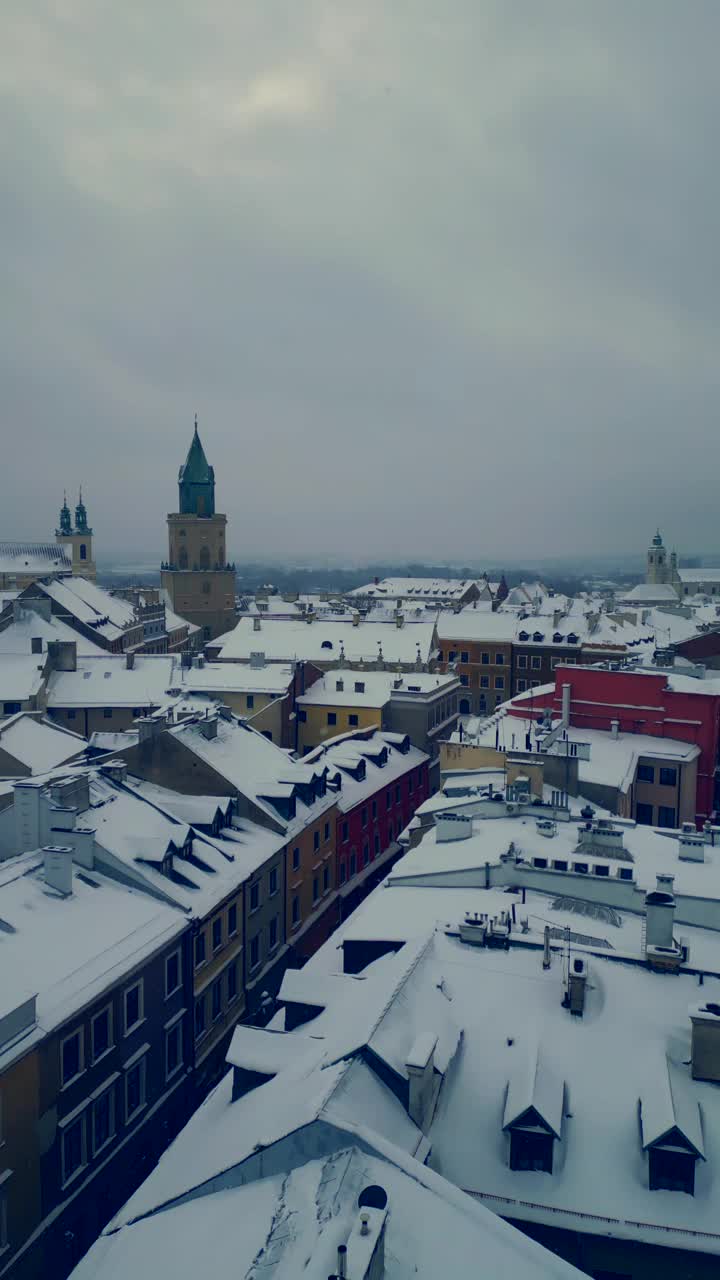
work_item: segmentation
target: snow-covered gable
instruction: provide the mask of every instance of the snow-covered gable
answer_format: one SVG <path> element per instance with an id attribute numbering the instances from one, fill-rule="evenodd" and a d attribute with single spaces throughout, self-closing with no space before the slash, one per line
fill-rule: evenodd
<path id="1" fill-rule="evenodd" d="M 23 773 L 42 774 L 80 755 L 85 751 L 87 744 L 83 738 L 76 734 L 49 723 L 37 713 L 22 712 L 0 723 L 0 751 L 5 752 L 21 765 Z"/>
<path id="2" fill-rule="evenodd" d="M 640 1096 L 640 1119 L 643 1150 L 671 1140 L 676 1132 L 689 1145 L 697 1156 L 705 1159 L 705 1148 L 699 1102 L 692 1092 L 688 1081 L 666 1057 L 649 1076 Z"/>
<path id="3" fill-rule="evenodd" d="M 26 654 L 0 654 L 0 703 L 24 702 L 29 701 L 39 694 L 43 684 L 43 672 L 44 660 L 41 656 Z"/>
<path id="4" fill-rule="evenodd" d="M 339 812 L 346 813 L 382 788 L 390 785 L 407 772 L 425 763 L 429 757 L 410 743 L 407 735 L 392 734 L 381 730 L 358 730 L 337 737 L 318 747 L 303 757 L 303 763 L 327 768 L 330 780 L 339 773 L 342 787 L 336 796 Z"/>
<path id="5" fill-rule="evenodd" d="M 532 1114 L 559 1139 L 561 1137 L 564 1093 L 564 1081 L 544 1062 L 537 1040 L 524 1044 L 517 1043 L 517 1052 L 512 1064 L 503 1116 L 503 1128 L 507 1130 Z"/>
<path id="6" fill-rule="evenodd" d="M 124 655 L 108 655 L 78 659 L 76 671 L 53 671 L 48 678 L 48 708 L 81 707 L 126 707 L 142 709 L 161 706 L 180 672 L 180 658 L 163 655 L 137 655 L 129 669 Z"/>
<path id="7" fill-rule="evenodd" d="M 211 642 L 208 648 L 223 661 L 249 662 L 252 653 L 262 651 L 267 661 L 287 663 L 296 660 L 305 660 L 325 664 L 346 661 L 353 664 L 377 662 L 380 650 L 385 663 L 411 665 L 419 660 L 424 666 L 429 662 L 433 647 L 434 621 L 416 623 L 401 627 L 388 623 L 363 620 L 356 626 L 352 622 L 320 619 L 310 622 L 292 619 L 262 619 L 259 632 L 255 630 L 253 618 L 242 618 L 233 630 Z"/>

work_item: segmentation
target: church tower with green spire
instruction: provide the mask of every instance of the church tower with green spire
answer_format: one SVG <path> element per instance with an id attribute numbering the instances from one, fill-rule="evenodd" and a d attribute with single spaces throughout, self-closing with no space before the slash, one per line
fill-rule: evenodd
<path id="1" fill-rule="evenodd" d="M 60 512 L 59 526 L 56 531 L 56 543 L 66 549 L 71 559 L 73 576 L 82 576 L 92 581 L 96 581 L 96 567 L 93 557 L 93 547 L 92 543 L 93 531 L 88 522 L 87 511 L 82 498 L 82 489 L 80 488 L 78 502 L 75 508 L 75 522 L 73 527 L 71 512 L 67 502 L 67 494 L 63 495 L 63 505 Z"/>
<path id="2" fill-rule="evenodd" d="M 167 592 L 170 607 L 183 618 L 201 628 L 204 642 L 232 629 L 236 622 L 234 568 L 227 563 L 226 542 L 226 516 L 215 511 L 215 471 L 208 462 L 200 439 L 196 416 L 193 436 L 186 459 L 178 474 L 179 499 L 177 512 L 168 515 L 169 560 L 161 566 L 161 585 Z"/>

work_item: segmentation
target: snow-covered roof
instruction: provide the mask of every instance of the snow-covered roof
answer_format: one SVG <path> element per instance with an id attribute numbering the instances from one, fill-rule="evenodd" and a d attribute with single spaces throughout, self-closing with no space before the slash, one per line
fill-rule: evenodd
<path id="1" fill-rule="evenodd" d="M 687 568 L 679 567 L 678 574 L 682 582 L 693 583 L 720 583 L 720 568 L 715 567 Z"/>
<path id="2" fill-rule="evenodd" d="M 0 702 L 18 702 L 27 701 L 36 696 L 42 689 L 44 660 L 41 655 L 21 654 L 9 653 L 11 654 L 0 654 Z"/>
<path id="3" fill-rule="evenodd" d="M 0 542 L 0 574 L 43 577 L 53 574 L 72 574 L 72 564 L 64 548 L 56 543 L 28 543 Z"/>
<path id="4" fill-rule="evenodd" d="M 390 671 L 360 671 L 338 667 L 327 673 L 310 687 L 305 694 L 297 699 L 299 705 L 339 706 L 381 708 L 389 701 L 393 690 L 403 693 L 435 694 L 456 684 L 456 677 L 451 675 L 416 672 L 402 674 Z"/>
<path id="5" fill-rule="evenodd" d="M 130 776 L 126 784 L 137 794 L 146 800 L 190 825 L 202 826 L 211 825 L 219 813 L 224 818 L 228 818 L 232 815 L 233 803 L 232 797 L 202 796 L 184 794 L 148 781 Z"/>
<path id="6" fill-rule="evenodd" d="M 390 577 L 353 589 L 349 594 L 353 596 L 363 596 L 386 598 L 399 598 L 411 600 L 460 600 L 474 587 L 486 590 L 487 584 L 484 579 L 462 579 L 407 577 Z"/>
<path id="7" fill-rule="evenodd" d="M 0 723 L 0 751 L 6 752 L 33 774 L 41 774 L 55 768 L 85 751 L 87 743 L 81 736 L 49 723 L 36 713 L 22 712 Z"/>
<path id="8" fill-rule="evenodd" d="M 117 639 L 129 628 L 137 624 L 134 606 L 121 597 L 112 594 L 88 579 L 79 576 L 43 583 L 43 591 L 63 610 L 108 640 Z"/>
<path id="9" fill-rule="evenodd" d="M 309 985 L 319 973 L 327 984 L 342 962 L 342 942 L 406 937 L 412 954 L 420 930 L 435 925 L 434 943 L 421 978 L 429 987 L 442 985 L 454 1017 L 463 1028 L 463 1045 L 446 1080 L 428 1135 L 431 1144 L 430 1165 L 504 1215 L 579 1230 L 720 1253 L 715 1191 L 720 1155 L 720 1119 L 715 1086 L 690 1079 L 690 1006 L 697 997 L 697 978 L 689 973 L 670 978 L 611 958 L 615 952 L 596 947 L 590 962 L 584 1016 L 577 1019 L 561 1004 L 567 976 L 562 928 L 567 920 L 577 937 L 611 935 L 612 946 L 622 951 L 628 931 L 639 948 L 641 918 L 619 913 L 613 921 L 560 909 L 549 898 L 527 892 L 526 900 L 501 890 L 401 887 L 377 888 L 301 971 Z M 697 1167 L 695 1196 L 651 1191 L 638 1121 L 638 1098 L 658 1097 L 659 1111 L 667 1110 L 667 1058 L 671 1061 L 673 1113 L 707 1157 Z M 553 1174 L 511 1171 L 502 1127 L 533 1096 L 559 1136 Z M 473 947 L 459 940 L 458 925 L 468 911 L 496 913 L 514 904 L 519 918 L 510 951 Z M 402 950 L 373 962 L 363 973 L 377 983 L 385 972 L 389 1003 Z M 692 940 L 706 933 L 706 956 L 715 975 L 720 974 L 720 934 L 696 928 Z M 545 922 L 558 929 L 550 969 L 543 970 L 541 943 Z M 705 974 L 706 1000 L 720 999 L 720 977 Z M 525 948 L 519 920 L 527 915 L 531 928 Z M 320 1022 L 316 1019 L 288 1035 L 309 1034 Z M 696 1112 L 700 1103 L 704 1128 L 698 1135 Z M 545 1080 L 532 1074 L 539 1061 Z"/>
<path id="10" fill-rule="evenodd" d="M 185 916 L 174 908 L 122 886 L 96 869 L 88 872 L 73 864 L 72 894 L 65 897 L 48 888 L 44 877 L 42 853 L 32 853 L 0 863 L 0 1008 L 9 1009 L 18 1001 L 18 982 L 31 993 L 37 993 L 37 1015 L 39 1034 L 48 1032 L 98 995 L 106 986 L 116 982 L 124 967 L 129 969 L 185 927 Z M 17 1052 L 24 1051 L 27 1042 L 20 1042 Z"/>
<path id="11" fill-rule="evenodd" d="M 339 771 L 342 781 L 342 786 L 336 797 L 339 812 L 345 813 L 385 787 L 389 786 L 406 773 L 426 762 L 429 757 L 410 743 L 404 736 L 392 735 L 380 730 L 361 730 L 339 736 L 314 749 L 303 758 L 303 763 L 318 767 L 327 766 L 331 777 Z M 364 773 L 362 777 L 357 777 L 356 772 Z"/>
<path id="12" fill-rule="evenodd" d="M 76 671 L 53 671 L 48 678 L 48 708 L 81 707 L 117 707 L 144 708 L 161 705 L 166 699 L 170 688 L 180 680 L 180 658 L 172 655 L 135 655 L 132 668 L 128 667 L 125 655 L 106 654 L 102 656 L 78 659 Z"/>
<path id="13" fill-rule="evenodd" d="M 369 1185 L 382 1186 L 388 1196 L 384 1254 L 392 1264 L 393 1280 L 427 1280 L 471 1274 L 479 1258 L 489 1273 L 535 1280 L 579 1280 L 579 1272 L 454 1188 L 433 1171 L 379 1139 L 375 1155 L 350 1135 L 344 1150 L 295 1162 L 280 1172 L 164 1210 L 100 1238 L 72 1274 L 72 1280 L 123 1280 L 131 1276 L 148 1276 L 161 1271 L 177 1280 L 192 1280 L 207 1267 L 209 1257 L 218 1275 L 255 1276 L 260 1268 L 275 1280 L 322 1280 L 337 1271 L 337 1246 L 347 1244 L 348 1276 L 366 1275 L 366 1259 L 357 1256 L 358 1197 Z M 374 1247 L 376 1236 L 369 1234 L 369 1243 Z"/>
<path id="14" fill-rule="evenodd" d="M 328 663 L 345 660 L 352 663 L 377 661 L 380 647 L 385 663 L 413 664 L 417 659 L 419 650 L 420 661 L 425 665 L 430 659 L 435 621 L 419 622 L 398 628 L 394 623 L 360 621 L 356 627 L 352 622 L 318 619 L 310 623 L 293 619 L 263 618 L 258 632 L 251 618 L 242 618 L 233 630 L 211 642 L 209 647 L 224 661 L 249 661 L 252 652 L 264 652 L 267 661 L 283 661 L 304 660 Z"/>
<path id="15" fill-rule="evenodd" d="M 469 608 L 458 613 L 441 613 L 437 625 L 438 640 L 442 645 L 451 642 L 460 645 L 465 641 L 479 643 L 507 643 L 567 649 L 569 655 L 580 647 L 622 650 L 648 643 L 651 638 L 648 629 L 599 612 L 572 613 L 555 620 L 553 616 L 543 615 L 519 616 L 504 606 L 495 613 Z"/>
<path id="16" fill-rule="evenodd" d="M 437 623 L 437 633 L 439 642 L 456 641 L 496 641 L 502 643 L 512 643 L 518 626 L 516 615 L 501 611 L 494 612 L 484 609 L 470 607 L 459 612 L 443 612 L 439 615 Z"/>
<path id="17" fill-rule="evenodd" d="M 643 603 L 668 602 L 678 602 L 678 593 L 671 584 L 655 583 L 641 583 L 628 590 L 617 593 L 617 599 L 625 602 L 639 604 Z"/>
<path id="18" fill-rule="evenodd" d="M 42 654 L 47 654 L 47 644 L 51 641 L 72 641 L 76 643 L 78 655 L 102 655 L 104 649 L 73 629 L 58 617 L 52 614 L 47 620 L 37 610 L 22 606 L 23 602 L 17 601 L 15 607 L 14 619 L 0 631 L 0 662 L 6 654 L 27 655 L 31 654 L 31 639 L 41 639 Z M 33 655 L 38 663 L 41 659 L 41 655 Z"/>

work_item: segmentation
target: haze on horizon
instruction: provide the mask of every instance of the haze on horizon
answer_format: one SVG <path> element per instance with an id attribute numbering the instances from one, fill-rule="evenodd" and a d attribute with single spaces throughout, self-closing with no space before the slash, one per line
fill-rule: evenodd
<path id="1" fill-rule="evenodd" d="M 248 557 L 285 554 L 456 561 L 644 550 L 657 522 L 679 551 L 720 548 L 717 527 L 719 183 L 714 156 L 720 11 L 716 0 L 606 0 L 602 5 L 566 0 L 450 0 L 450 4 L 388 4 L 378 0 L 276 0 L 244 5 L 218 0 L 99 5 L 95 0 L 6 0 L 0 20 L 2 309 L 0 360 L 6 433 L 1 538 L 45 540 L 54 530 L 64 485 L 73 503 L 82 481 L 98 553 L 165 548 L 164 514 L 177 506 L 176 476 L 191 439 L 194 412 L 217 479 L 217 505 L 229 518 L 228 546 Z"/>

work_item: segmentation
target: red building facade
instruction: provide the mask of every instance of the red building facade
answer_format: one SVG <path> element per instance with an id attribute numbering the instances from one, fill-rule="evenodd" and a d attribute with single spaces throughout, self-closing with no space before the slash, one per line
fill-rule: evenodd
<path id="1" fill-rule="evenodd" d="M 559 717 L 562 710 L 563 685 L 570 685 L 570 724 L 574 727 L 609 731 L 617 721 L 619 731 L 667 738 L 693 743 L 699 747 L 696 809 L 699 822 L 712 817 L 718 807 L 719 796 L 716 775 L 719 763 L 720 729 L 720 695 L 691 677 L 652 671 L 614 670 L 579 666 L 557 667 L 553 693 L 537 699 L 537 710 L 550 705 L 554 716 Z M 517 714 L 527 715 L 527 702 L 512 709 Z"/>

